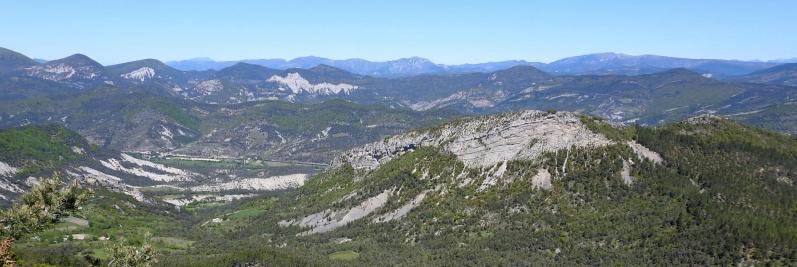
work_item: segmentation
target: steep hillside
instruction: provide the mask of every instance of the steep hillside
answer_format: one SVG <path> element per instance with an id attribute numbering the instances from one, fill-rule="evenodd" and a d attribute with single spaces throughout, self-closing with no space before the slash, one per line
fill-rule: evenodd
<path id="1" fill-rule="evenodd" d="M 736 77 L 735 80 L 751 82 L 777 84 L 784 85 L 797 86 L 797 63 L 789 63 L 758 71 L 740 77 Z"/>
<path id="2" fill-rule="evenodd" d="M 90 58 L 82 54 L 75 54 L 64 58 L 47 62 L 42 64 L 29 67 L 25 69 L 26 74 L 33 77 L 65 84 L 81 89 L 95 86 L 102 83 L 108 79 L 105 74 L 105 70 L 102 65 Z"/>
<path id="3" fill-rule="evenodd" d="M 144 200 L 139 191 L 126 183 L 139 177 L 124 177 L 132 179 L 124 181 L 117 177 L 113 177 L 95 169 L 100 165 L 98 159 L 103 159 L 114 154 L 98 152 L 97 147 L 90 146 L 86 140 L 76 133 L 60 126 L 51 123 L 51 125 L 33 126 L 0 130 L 0 178 L 0 204 L 5 206 L 12 202 L 18 195 L 26 191 L 38 181 L 39 177 L 48 177 L 54 172 L 62 172 L 64 179 L 77 179 L 86 183 L 100 185 L 109 189 L 127 193 L 139 199 Z"/>
<path id="4" fill-rule="evenodd" d="M 66 180 L 75 180 L 93 187 L 125 194 L 147 205 L 180 207 L 196 202 L 218 203 L 256 196 L 267 192 L 291 189 L 302 185 L 306 178 L 317 171 L 318 166 L 283 164 L 273 166 L 263 162 L 251 161 L 242 163 L 233 161 L 211 160 L 191 160 L 187 158 L 160 157 L 147 154 L 123 153 L 91 145 L 82 137 L 75 132 L 56 124 L 46 124 L 0 130 L 0 206 L 8 205 L 20 194 L 27 190 L 41 178 L 57 175 Z"/>
<path id="5" fill-rule="evenodd" d="M 491 265 L 539 264 L 562 265 L 600 263 L 612 265 L 678 265 L 787 264 L 796 260 L 797 228 L 791 223 L 794 213 L 797 142 L 792 138 L 747 127 L 723 119 L 706 116 L 658 128 L 614 127 L 599 120 L 561 112 L 554 114 L 529 111 L 463 120 L 437 128 L 403 134 L 350 151 L 336 160 L 334 168 L 313 178 L 294 195 L 288 197 L 229 238 L 256 241 L 260 235 L 269 236 L 269 242 L 331 255 L 351 254 L 355 264 L 378 265 L 426 265 L 468 263 Z M 198 242 L 198 252 L 211 248 Z"/>
<path id="6" fill-rule="evenodd" d="M 35 61 L 24 55 L 11 50 L 0 47 L 0 75 L 4 75 L 8 73 L 18 71 L 24 68 L 36 65 Z"/>
<path id="7" fill-rule="evenodd" d="M 5 167 L 5 174 L 14 175 L 18 174 L 23 175 L 36 173 L 46 169 L 50 169 L 78 159 L 88 150 L 92 149 L 84 139 L 74 132 L 56 125 L 45 125 L 6 129 L 0 131 L 0 160 Z"/>
<path id="8" fill-rule="evenodd" d="M 136 61 L 113 65 L 106 67 L 109 76 L 113 77 L 118 82 L 122 82 L 136 84 L 141 84 L 150 81 L 158 83 L 162 83 L 164 87 L 171 87 L 178 86 L 187 82 L 186 74 L 167 65 L 155 59 L 145 59 Z"/>
<path id="9" fill-rule="evenodd" d="M 0 92 L 0 101 L 21 100 L 37 97 L 57 97 L 68 96 L 74 94 L 75 88 L 56 82 L 29 77 L 7 76 L 0 76 L 0 88 L 3 88 Z"/>
<path id="10" fill-rule="evenodd" d="M 5 102 L 0 109 L 0 126 L 9 127 L 41 123 L 59 123 L 77 131 L 86 137 L 91 143 L 121 150 L 130 150 L 138 148 L 142 150 L 152 150 L 173 148 L 198 137 L 197 124 L 198 120 L 189 113 L 186 102 L 145 92 L 143 88 L 129 89 L 120 89 L 109 85 L 72 94 L 37 97 Z M 176 133 L 172 138 L 160 138 L 160 132 L 166 132 L 165 128 Z"/>

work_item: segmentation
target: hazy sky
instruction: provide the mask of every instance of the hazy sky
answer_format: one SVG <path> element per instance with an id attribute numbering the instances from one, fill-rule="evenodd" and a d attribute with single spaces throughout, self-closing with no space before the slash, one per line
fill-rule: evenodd
<path id="1" fill-rule="evenodd" d="M 426 57 L 436 62 L 452 64 L 517 59 L 546 62 L 573 55 L 611 51 L 632 54 L 654 54 L 694 58 L 755 59 L 797 58 L 797 0 L 733 1 L 729 0 L 649 1 L 354 1 L 337 0 L 317 1 L 150 1 L 146 0 L 128 1 L 4 1 L 0 2 L 0 45 L 36 58 L 55 59 L 75 53 L 83 53 L 105 64 L 115 63 L 144 58 L 167 60 L 208 57 L 218 60 L 253 58 L 290 58 L 312 55 L 339 59 L 357 57 L 372 60 L 383 60 L 414 56 Z"/>

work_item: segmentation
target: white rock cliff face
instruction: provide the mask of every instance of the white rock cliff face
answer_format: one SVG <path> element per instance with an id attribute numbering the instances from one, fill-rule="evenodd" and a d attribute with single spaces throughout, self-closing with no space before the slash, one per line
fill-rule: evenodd
<path id="1" fill-rule="evenodd" d="M 359 87 L 357 86 L 344 83 L 335 84 L 324 82 L 317 84 L 312 84 L 298 73 L 289 73 L 284 77 L 275 75 L 266 80 L 269 82 L 275 82 L 288 87 L 294 94 L 305 92 L 312 94 L 336 94 L 343 93 L 348 94 L 357 89 Z"/>
<path id="2" fill-rule="evenodd" d="M 17 173 L 18 169 L 7 164 L 1 161 L 0 162 L 0 176 L 12 176 Z"/>
<path id="3" fill-rule="evenodd" d="M 378 223 L 391 221 L 400 219 L 404 217 L 413 209 L 417 207 L 422 203 L 426 196 L 431 190 L 426 190 L 417 195 L 417 196 L 399 208 L 397 209 L 381 215 L 373 219 L 372 222 Z"/>
<path id="4" fill-rule="evenodd" d="M 379 194 L 364 201 L 358 205 L 348 209 L 336 210 L 329 209 L 321 212 L 309 215 L 296 221 L 281 222 L 282 225 L 298 225 L 302 227 L 310 227 L 311 229 L 301 234 L 304 235 L 327 232 L 367 216 L 387 203 L 388 199 L 393 193 L 395 188 L 386 190 Z"/>
<path id="5" fill-rule="evenodd" d="M 74 172 L 67 170 L 68 176 L 79 180 L 79 181 L 93 185 L 104 187 L 112 191 L 120 192 L 131 196 L 138 201 L 145 201 L 144 195 L 140 192 L 138 188 L 125 184 L 121 178 L 107 174 L 92 168 L 84 166 L 74 169 Z"/>
<path id="6" fill-rule="evenodd" d="M 218 184 L 208 184 L 191 187 L 190 190 L 200 192 L 217 192 L 227 190 L 251 190 L 255 191 L 270 190 L 280 190 L 301 187 L 304 183 L 309 175 L 299 173 L 297 174 L 293 174 L 278 176 L 274 176 L 266 178 L 250 178 Z"/>
<path id="7" fill-rule="evenodd" d="M 531 179 L 533 187 L 539 189 L 550 190 L 552 187 L 551 179 L 551 175 L 549 171 L 546 169 L 539 169 L 537 173 Z"/>
<path id="8" fill-rule="evenodd" d="M 26 69 L 29 75 L 48 80 L 55 81 L 60 81 L 73 78 L 88 79 L 94 79 L 99 77 L 99 70 L 91 66 L 73 66 L 68 64 L 60 63 L 62 64 L 35 66 Z"/>
<path id="9" fill-rule="evenodd" d="M 573 147 L 598 147 L 614 143 L 604 136 L 588 130 L 574 113 L 560 112 L 554 114 L 538 111 L 524 111 L 493 116 L 475 118 L 448 124 L 439 129 L 418 131 L 391 137 L 384 140 L 353 149 L 333 160 L 332 167 L 338 167 L 348 163 L 357 169 L 373 169 L 405 152 L 421 147 L 435 146 L 452 153 L 470 167 L 490 167 L 507 160 L 533 160 L 548 152 L 552 152 Z"/>
<path id="10" fill-rule="evenodd" d="M 149 67 L 143 67 L 132 71 L 131 72 L 120 75 L 122 78 L 130 80 L 137 80 L 142 82 L 155 76 L 155 70 Z"/>
<path id="11" fill-rule="evenodd" d="M 123 172 L 134 175 L 148 178 L 154 181 L 165 182 L 184 181 L 188 181 L 192 180 L 191 174 L 183 170 L 135 158 L 127 154 L 121 154 L 121 160 L 113 158 L 107 160 L 99 161 L 103 166 L 110 169 Z M 129 166 L 127 168 L 123 163 Z M 150 169 L 154 171 L 148 171 L 147 169 Z"/>

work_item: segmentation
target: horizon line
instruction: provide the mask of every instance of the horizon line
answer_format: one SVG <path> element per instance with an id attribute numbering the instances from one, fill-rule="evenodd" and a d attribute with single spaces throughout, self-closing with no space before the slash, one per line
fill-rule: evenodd
<path id="1" fill-rule="evenodd" d="M 165 63 L 169 63 L 194 60 L 202 60 L 210 62 L 240 62 L 250 60 L 282 60 L 287 62 L 304 58 L 316 58 L 339 61 L 354 60 L 362 60 L 372 62 L 387 62 L 415 58 L 427 60 L 437 65 L 451 66 L 475 64 L 496 63 L 510 61 L 523 61 L 527 63 L 550 64 L 557 61 L 570 58 L 594 55 L 609 54 L 634 57 L 641 57 L 650 56 L 697 60 L 718 60 L 748 62 L 773 63 L 783 63 L 778 61 L 782 61 L 797 60 L 797 56 L 769 59 L 754 59 L 748 60 L 732 58 L 713 58 L 691 57 L 674 56 L 650 53 L 638 54 L 632 54 L 620 52 L 596 52 L 567 56 L 549 62 L 517 58 L 509 59 L 495 59 L 486 61 L 476 62 L 454 63 L 441 63 L 424 56 L 409 56 L 383 60 L 375 59 L 368 59 L 359 57 L 337 58 L 313 55 L 309 55 L 290 58 L 284 57 L 269 57 L 234 59 L 224 59 L 218 60 L 208 56 L 202 56 L 180 59 L 163 59 L 147 57 L 119 62 L 106 63 L 92 57 L 86 53 L 82 52 L 73 53 L 60 58 L 52 59 L 46 59 L 26 54 L 13 49 L 0 46 L 0 48 L 4 48 L 24 55 L 36 61 L 42 60 L 47 62 L 60 59 L 79 54 L 86 56 L 98 62 L 104 66 L 108 66 L 148 59 L 155 59 Z"/>

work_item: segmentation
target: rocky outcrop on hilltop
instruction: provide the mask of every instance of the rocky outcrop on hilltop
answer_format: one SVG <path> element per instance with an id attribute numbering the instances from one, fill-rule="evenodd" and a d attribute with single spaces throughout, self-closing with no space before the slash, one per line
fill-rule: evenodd
<path id="1" fill-rule="evenodd" d="M 356 169 L 374 169 L 393 158 L 419 147 L 439 147 L 446 151 L 454 154 L 468 166 L 477 167 L 492 166 L 503 161 L 514 160 L 531 160 L 537 158 L 546 152 L 552 152 L 573 147 L 603 146 L 614 143 L 604 136 L 588 130 L 575 113 L 565 112 L 553 113 L 529 110 L 520 112 L 508 113 L 495 116 L 479 117 L 448 124 L 440 128 L 417 131 L 395 136 L 348 151 L 334 160 L 331 166 L 338 167 L 348 163 Z"/>
<path id="2" fill-rule="evenodd" d="M 632 171 L 638 162 L 647 161 L 657 165 L 665 161 L 659 154 L 631 140 L 614 140 L 588 126 L 582 116 L 568 112 L 546 112 L 529 110 L 467 119 L 446 124 L 436 128 L 420 130 L 394 136 L 350 150 L 337 157 L 332 163 L 333 169 L 351 166 L 356 174 L 367 178 L 351 177 L 352 181 L 362 184 L 362 188 L 354 189 L 335 183 L 333 187 L 319 192 L 332 192 L 338 200 L 335 205 L 309 215 L 305 214 L 279 222 L 284 226 L 294 225 L 304 229 L 303 235 L 327 232 L 364 218 L 373 223 L 382 223 L 403 219 L 430 198 L 440 200 L 457 191 L 468 199 L 493 190 L 502 190 L 506 185 L 522 180 L 520 187 L 533 191 L 550 191 L 568 175 L 568 166 L 594 164 L 615 160 L 622 163 L 622 169 L 613 169 L 615 182 L 630 187 L 636 180 Z M 614 151 L 624 151 L 622 156 L 608 156 L 604 154 L 602 159 L 594 161 L 584 160 L 584 150 L 602 149 L 608 146 L 615 146 Z M 372 182 L 384 184 L 380 186 L 367 185 Z M 572 172 L 579 171 L 577 166 Z"/>
<path id="3" fill-rule="evenodd" d="M 691 117 L 684 121 L 687 123 L 694 124 L 709 124 L 722 120 L 722 117 L 710 114 L 705 114 L 697 116 Z"/>

